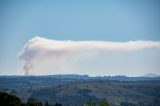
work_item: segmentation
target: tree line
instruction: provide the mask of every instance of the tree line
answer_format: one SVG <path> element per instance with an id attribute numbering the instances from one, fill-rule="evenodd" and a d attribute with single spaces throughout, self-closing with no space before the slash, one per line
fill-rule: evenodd
<path id="1" fill-rule="evenodd" d="M 33 98 L 29 98 L 26 103 L 22 102 L 18 96 L 10 94 L 11 93 L 4 92 L 0 92 L 0 106 L 43 106 L 43 104 L 37 100 Z M 62 106 L 62 104 L 61 103 L 57 103 L 53 105 L 54 104 L 49 104 L 46 100 L 46 104 L 45 102 L 44 106 Z"/>
<path id="2" fill-rule="evenodd" d="M 51 104 L 46 101 L 44 105 L 41 103 L 43 102 L 40 102 L 37 100 L 33 98 L 29 98 L 26 103 L 22 102 L 18 96 L 5 92 L 0 92 L 0 106 L 61 106 L 63 105 L 60 103 Z M 96 106 L 109 106 L 108 102 L 107 101 L 106 99 L 105 101 L 103 101 L 97 105 L 97 103 Z M 83 105 L 85 106 L 95 106 L 95 104 L 91 103 L 92 102 L 88 102 Z"/>

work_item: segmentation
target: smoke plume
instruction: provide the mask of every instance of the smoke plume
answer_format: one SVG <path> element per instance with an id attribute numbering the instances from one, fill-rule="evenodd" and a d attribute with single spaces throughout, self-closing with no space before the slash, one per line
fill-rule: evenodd
<path id="1" fill-rule="evenodd" d="M 80 59 L 84 59 L 88 57 L 91 58 L 96 55 L 101 53 L 104 54 L 108 52 L 117 52 L 115 53 L 122 52 L 129 52 L 136 51 L 148 48 L 160 48 L 160 42 L 156 41 L 138 41 L 118 42 L 98 41 L 73 41 L 67 40 L 61 41 L 57 40 L 53 40 L 41 37 L 33 37 L 35 38 L 30 39 L 24 46 L 19 54 L 19 58 L 25 62 L 24 67 L 25 75 L 29 75 L 33 73 L 36 73 L 34 69 L 36 67 L 41 64 L 47 64 L 47 62 L 50 62 L 53 67 L 57 70 L 64 65 L 73 65 L 75 61 L 77 61 Z"/>

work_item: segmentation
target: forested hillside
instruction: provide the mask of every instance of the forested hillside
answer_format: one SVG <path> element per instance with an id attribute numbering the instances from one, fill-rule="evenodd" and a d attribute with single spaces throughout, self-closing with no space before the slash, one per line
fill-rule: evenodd
<path id="1" fill-rule="evenodd" d="M 107 101 L 107 103 L 111 106 L 160 106 L 160 81 L 158 80 L 149 80 L 129 81 L 111 80 L 100 78 L 91 78 L 91 79 L 85 76 L 85 78 L 78 77 L 78 78 L 72 76 L 72 78 L 67 77 L 63 78 L 63 76 L 59 77 L 49 77 L 51 76 L 43 77 L 16 77 L 18 76 L 12 77 L 6 77 L 2 76 L 4 77 L 0 77 L 0 91 L 3 92 L 7 92 L 11 94 L 17 95 L 23 103 L 27 103 L 30 98 L 34 98 L 37 102 L 38 101 L 44 105 L 45 105 L 46 102 L 53 105 L 57 103 L 59 103 L 64 106 L 81 106 L 85 105 L 96 106 L 101 104 L 102 102 Z"/>

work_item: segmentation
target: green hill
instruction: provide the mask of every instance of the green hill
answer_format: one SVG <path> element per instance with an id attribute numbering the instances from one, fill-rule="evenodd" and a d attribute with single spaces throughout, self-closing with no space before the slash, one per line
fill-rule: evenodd
<path id="1" fill-rule="evenodd" d="M 84 79 L 82 78 L 64 78 L 54 77 L 54 78 L 50 76 L 46 77 L 37 77 L 31 76 L 33 77 L 0 77 L 0 91 L 11 92 L 9 93 L 15 94 L 19 96 L 23 102 L 28 102 L 26 101 L 30 98 L 34 98 L 39 101 L 40 101 L 44 104 L 47 101 L 52 104 L 58 103 L 62 103 L 63 106 L 82 106 L 86 103 L 90 102 L 94 104 L 98 104 L 104 100 L 106 100 L 109 102 L 110 106 L 160 106 L 160 82 L 159 80 L 131 81 L 106 80 L 104 80 L 100 78 L 90 79 L 85 77 Z"/>

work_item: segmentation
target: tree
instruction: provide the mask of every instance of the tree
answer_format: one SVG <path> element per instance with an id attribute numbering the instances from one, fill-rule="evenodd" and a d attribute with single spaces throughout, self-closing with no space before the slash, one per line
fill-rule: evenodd
<path id="1" fill-rule="evenodd" d="M 94 105 L 90 102 L 88 102 L 83 105 L 85 106 L 92 106 Z"/>
<path id="2" fill-rule="evenodd" d="M 107 100 L 105 100 L 101 102 L 99 106 L 109 106 L 109 104 Z"/>
<path id="3" fill-rule="evenodd" d="M 15 95 L 12 95 L 8 93 L 4 92 L 0 92 L 0 106 L 21 106 L 21 103 L 20 98 Z"/>
<path id="4" fill-rule="evenodd" d="M 57 103 L 53 106 L 62 106 L 62 104 Z"/>
<path id="5" fill-rule="evenodd" d="M 27 106 L 42 106 L 42 103 L 37 101 L 37 100 L 33 98 L 29 98 L 27 102 Z"/>
<path id="6" fill-rule="evenodd" d="M 49 106 L 48 102 L 46 100 L 45 106 Z"/>

